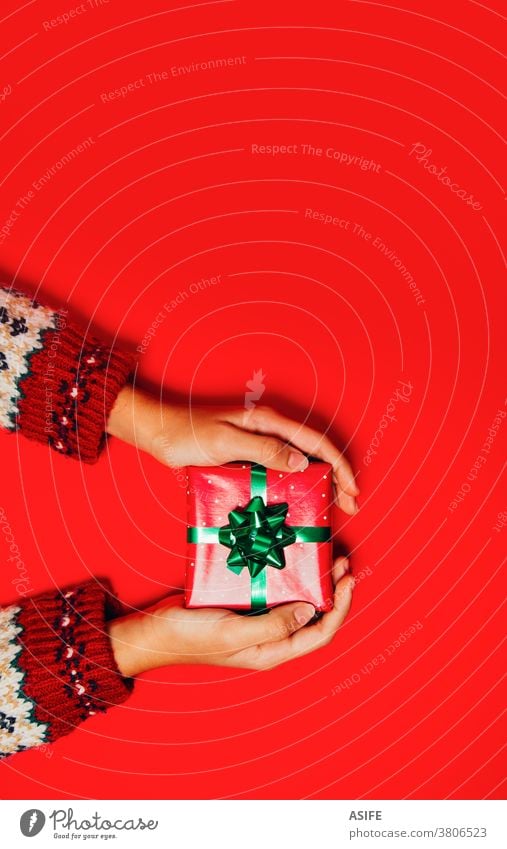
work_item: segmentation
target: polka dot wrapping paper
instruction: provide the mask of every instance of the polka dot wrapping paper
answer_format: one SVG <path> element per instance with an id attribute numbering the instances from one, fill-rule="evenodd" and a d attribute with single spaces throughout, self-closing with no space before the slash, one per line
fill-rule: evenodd
<path id="1" fill-rule="evenodd" d="M 333 507 L 332 468 L 326 463 L 312 462 L 304 472 L 282 473 L 248 463 L 230 463 L 220 467 L 188 467 L 188 556 L 185 597 L 186 607 L 219 607 L 248 610 L 296 601 L 311 602 L 319 612 L 333 607 L 333 590 L 331 578 L 332 556 L 332 539 L 331 520 Z M 237 537 L 229 532 L 229 547 L 218 539 L 220 529 L 230 527 L 230 511 L 236 511 L 240 522 L 246 523 L 247 507 L 254 497 L 260 498 L 261 491 L 268 511 L 287 504 L 283 527 L 295 538 L 280 549 L 281 567 L 275 567 L 267 563 L 256 576 L 252 576 L 247 565 L 240 565 L 237 571 L 229 566 Z M 267 547 L 273 552 L 277 545 L 275 537 Z M 248 535 L 248 539 L 263 531 L 254 529 Z"/>

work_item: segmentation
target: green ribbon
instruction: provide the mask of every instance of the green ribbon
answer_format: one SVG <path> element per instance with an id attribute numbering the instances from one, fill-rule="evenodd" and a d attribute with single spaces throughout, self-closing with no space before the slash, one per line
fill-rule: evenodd
<path id="1" fill-rule="evenodd" d="M 266 468 L 257 464 L 252 464 L 250 490 L 251 499 L 245 508 L 236 508 L 228 514 L 229 524 L 219 528 L 211 527 L 205 528 L 189 527 L 187 535 L 188 541 L 192 543 L 219 543 L 231 549 L 227 562 L 227 567 L 236 574 L 240 574 L 243 568 L 247 568 L 251 578 L 251 609 L 258 610 L 266 607 L 267 599 L 267 565 L 280 570 L 286 566 L 284 548 L 297 542 L 322 542 L 329 541 L 331 537 L 331 527 L 288 526 L 285 522 L 289 506 L 286 502 L 267 506 L 267 479 Z"/>

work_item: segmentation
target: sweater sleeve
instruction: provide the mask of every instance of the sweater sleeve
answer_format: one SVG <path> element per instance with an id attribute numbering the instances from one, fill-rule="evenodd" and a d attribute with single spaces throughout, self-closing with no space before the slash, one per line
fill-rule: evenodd
<path id="1" fill-rule="evenodd" d="M 93 580 L 66 590 L 47 593 L 25 599 L 18 604 L 0 610 L 0 758 L 53 741 L 70 732 L 87 718 L 125 700 L 133 688 L 133 679 L 122 677 L 117 667 L 105 623 L 114 610 L 109 594 Z"/>
<path id="2" fill-rule="evenodd" d="M 45 307 L 21 293 L 6 287 L 0 287 L 0 429 L 19 431 L 30 438 L 49 445 L 61 454 L 78 457 L 81 461 L 92 463 L 97 460 L 105 439 L 106 423 L 117 395 L 134 368 L 135 360 L 132 354 L 106 345 L 92 335 L 85 334 L 64 312 Z"/>

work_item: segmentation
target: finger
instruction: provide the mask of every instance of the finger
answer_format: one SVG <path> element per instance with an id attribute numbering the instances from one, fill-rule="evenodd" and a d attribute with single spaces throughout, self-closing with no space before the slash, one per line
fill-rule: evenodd
<path id="1" fill-rule="evenodd" d="M 259 647 L 254 662 L 256 668 L 267 669 L 277 665 L 305 655 L 329 644 L 346 617 L 350 608 L 354 581 L 351 576 L 347 575 L 338 582 L 335 591 L 335 597 L 333 610 L 323 615 L 319 622 L 300 629 L 287 639 L 277 643 L 266 644 Z"/>
<path id="2" fill-rule="evenodd" d="M 332 570 L 333 583 L 336 587 L 336 585 L 342 577 L 350 571 L 350 564 L 348 558 L 344 556 L 340 556 L 335 559 Z"/>
<path id="3" fill-rule="evenodd" d="M 290 640 L 292 656 L 297 657 L 307 654 L 330 643 L 337 631 L 343 623 L 350 609 L 354 584 L 354 580 L 351 575 L 346 575 L 336 584 L 334 599 L 334 605 L 332 610 L 324 614 L 318 622 L 294 634 Z"/>
<path id="4" fill-rule="evenodd" d="M 328 642 L 333 638 L 336 632 L 343 623 L 350 609 L 355 582 L 352 575 L 347 574 L 337 582 L 334 594 L 334 604 L 332 610 L 324 614 L 320 620 L 307 631 L 313 631 L 315 636 L 324 639 Z"/>
<path id="5" fill-rule="evenodd" d="M 238 617 L 233 638 L 235 642 L 235 648 L 239 650 L 246 647 L 261 646 L 266 643 L 275 643 L 283 641 L 303 627 L 314 617 L 315 610 L 312 604 L 301 602 L 296 602 L 278 606 L 262 616 L 248 616 Z"/>
<path id="6" fill-rule="evenodd" d="M 353 496 L 359 494 L 359 489 L 356 483 L 352 469 L 348 461 L 327 436 L 312 428 L 291 419 L 268 407 L 259 406 L 250 411 L 237 411 L 230 414 L 234 422 L 242 427 L 262 433 L 270 433 L 291 443 L 302 451 L 318 458 L 331 465 L 338 484 L 343 491 Z"/>
<path id="7" fill-rule="evenodd" d="M 354 515 L 358 512 L 359 508 L 355 497 L 348 494 L 338 489 L 337 497 L 338 505 L 343 511 L 349 515 Z"/>
<path id="8" fill-rule="evenodd" d="M 270 469 L 287 472 L 304 470 L 308 465 L 308 460 L 305 455 L 275 437 L 255 434 L 249 432 L 233 426 L 229 431 L 227 445 L 227 456 L 229 460 L 246 460 L 258 463 Z"/>

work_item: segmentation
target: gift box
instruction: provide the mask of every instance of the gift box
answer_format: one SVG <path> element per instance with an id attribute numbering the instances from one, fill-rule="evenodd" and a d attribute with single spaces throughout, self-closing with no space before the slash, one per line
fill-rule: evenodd
<path id="1" fill-rule="evenodd" d="M 332 468 L 328 463 L 311 462 L 304 472 L 280 473 L 252 463 L 230 463 L 217 467 L 187 467 L 188 527 L 188 559 L 186 571 L 185 603 L 188 608 L 217 607 L 242 610 L 258 610 L 293 601 L 311 602 L 319 612 L 333 607 L 331 519 L 333 510 Z"/>

